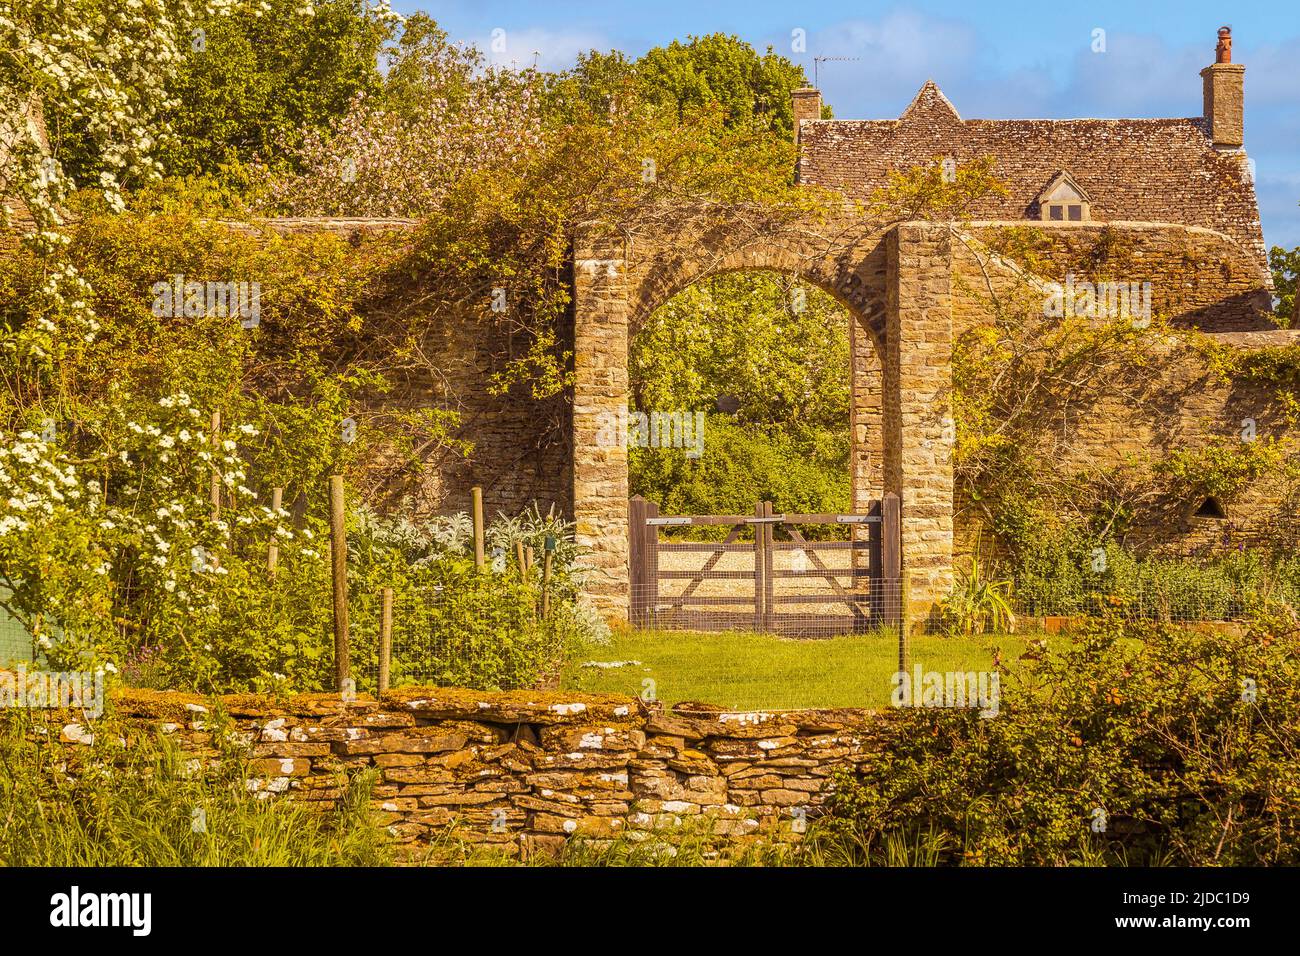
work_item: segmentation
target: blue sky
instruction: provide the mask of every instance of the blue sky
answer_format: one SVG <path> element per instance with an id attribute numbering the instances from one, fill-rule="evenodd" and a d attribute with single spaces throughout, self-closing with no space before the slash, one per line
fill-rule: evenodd
<path id="1" fill-rule="evenodd" d="M 1271 3 L 1217 2 L 1150 3 L 1138 0 L 1065 3 L 1056 7 L 1018 3 L 924 2 L 895 4 L 825 0 L 816 4 L 689 0 L 584 0 L 461 0 L 439 3 L 393 0 L 398 12 L 427 11 L 453 36 L 488 50 L 493 30 L 503 29 L 506 51 L 495 59 L 554 68 L 569 65 L 580 50 L 617 48 L 633 56 L 676 38 L 719 31 L 736 34 L 762 50 L 769 45 L 803 65 L 811 79 L 814 55 L 858 57 L 853 61 L 823 63 L 820 80 L 825 99 L 842 119 L 897 117 L 926 79 L 933 77 L 965 118 L 1022 118 L 1198 116 L 1201 111 L 1200 68 L 1212 62 L 1217 28 L 1226 22 L 1234 28 L 1234 60 L 1246 65 L 1246 149 L 1254 159 L 1266 242 L 1291 247 L 1300 245 L 1300 9 L 1290 0 Z M 795 29 L 805 32 L 806 52 L 791 50 Z M 1096 29 L 1105 30 L 1105 52 L 1093 52 Z"/>

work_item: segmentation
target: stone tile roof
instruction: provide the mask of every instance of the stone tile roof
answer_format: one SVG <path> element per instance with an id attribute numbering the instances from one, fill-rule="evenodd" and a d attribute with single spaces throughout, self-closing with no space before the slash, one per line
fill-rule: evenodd
<path id="1" fill-rule="evenodd" d="M 903 170 L 943 155 L 962 163 L 987 155 L 996 158 L 995 174 L 1009 186 L 1009 198 L 991 197 L 969 211 L 977 219 L 1039 219 L 1037 198 L 1059 172 L 1067 172 L 1089 193 L 1093 221 L 1123 220 L 1194 225 L 1222 232 L 1242 244 L 1257 259 L 1262 275 L 1268 272 L 1257 203 L 1244 152 L 1215 150 L 1203 118 L 1034 120 L 964 120 L 932 81 L 927 82 L 898 120 L 804 120 L 800 125 L 801 156 L 798 175 L 801 182 L 838 189 L 854 199 L 866 199 L 885 182 L 889 170 Z"/>

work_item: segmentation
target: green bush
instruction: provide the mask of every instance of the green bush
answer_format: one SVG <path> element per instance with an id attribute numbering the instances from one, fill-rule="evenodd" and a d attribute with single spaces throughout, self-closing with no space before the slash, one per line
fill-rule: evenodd
<path id="1" fill-rule="evenodd" d="M 557 673 L 571 641 L 579 639 L 568 604 L 557 603 L 548 619 L 539 614 L 540 594 L 533 580 L 523 581 L 514 572 L 479 571 L 470 559 L 446 558 L 428 568 L 411 571 L 395 595 L 391 680 L 393 685 L 422 684 L 504 690 L 531 687 Z M 374 591 L 353 603 L 353 659 L 359 686 L 369 690 L 377 661 L 379 597 Z"/>
<path id="2" fill-rule="evenodd" d="M 1002 670 L 999 712 L 989 719 L 965 710 L 908 709 L 895 713 L 888 746 L 858 776 L 840 774 L 829 817 L 819 822 L 816 837 L 859 863 L 886 863 L 889 846 L 928 846 L 937 863 L 975 865 L 1171 864 L 1176 865 L 1295 865 L 1300 862 L 1300 767 L 1294 752 L 1300 733 L 1300 628 L 1293 619 L 1255 624 L 1244 637 L 1190 633 L 1150 622 L 1093 621 L 1062 652 L 1049 649 Z"/>
<path id="3" fill-rule="evenodd" d="M 349 536 L 351 608 L 354 672 L 361 690 L 373 689 L 376 676 L 382 589 L 394 589 L 394 603 L 391 683 L 430 684 L 496 689 L 532 688 L 557 676 L 565 655 L 579 646 L 607 641 L 608 627 L 579 599 L 580 581 L 575 564 L 579 552 L 572 538 L 572 525 L 551 515 L 542 516 L 535 507 L 516 517 L 500 516 L 485 529 L 489 566 L 477 570 L 472 559 L 471 523 L 465 514 L 420 520 L 381 516 L 363 507 L 355 513 Z M 515 545 L 519 543 L 532 550 L 533 564 L 521 575 Z M 543 590 L 543 567 L 548 541 L 551 545 L 551 573 Z"/>

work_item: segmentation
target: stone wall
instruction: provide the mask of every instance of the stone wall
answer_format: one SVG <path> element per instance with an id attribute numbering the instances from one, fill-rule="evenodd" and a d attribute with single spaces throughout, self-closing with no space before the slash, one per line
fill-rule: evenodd
<path id="1" fill-rule="evenodd" d="M 1164 223 L 1060 223 L 972 222 L 971 233 L 1016 264 L 1031 269 L 1044 281 L 1065 284 L 1070 275 L 1078 282 L 1150 283 L 1152 312 L 1179 327 L 1192 327 L 1214 332 L 1262 331 L 1274 328 L 1264 315 L 1272 308 L 1271 293 L 1261 280 L 1252 252 L 1227 236 L 1208 229 Z"/>
<path id="2" fill-rule="evenodd" d="M 722 840 L 790 839 L 821 811 L 834 769 L 859 765 L 885 745 L 893 713 L 851 710 L 769 713 L 652 710 L 636 698 L 523 691 L 491 693 L 453 689 L 411 688 L 345 703 L 335 695 L 304 695 L 284 700 L 242 695 L 209 700 L 194 695 L 123 690 L 109 696 L 112 733 L 159 730 L 177 740 L 190 760 L 216 760 L 214 707 L 230 718 L 228 730 L 249 753 L 247 789 L 267 798 L 288 798 L 314 809 L 329 809 L 342 792 L 339 772 L 374 767 L 380 775 L 372 804 L 409 859 L 455 824 L 460 839 L 493 845 L 511 856 L 558 849 L 571 835 L 602 839 L 699 827 Z M 68 747 L 89 745 L 108 725 L 68 712 L 45 712 L 52 729 Z"/>
<path id="3" fill-rule="evenodd" d="M 1253 421 L 1257 441 L 1299 437 L 1289 420 L 1291 413 L 1270 384 L 1222 378 L 1212 371 L 1202 346 L 1225 347 L 1245 353 L 1300 343 L 1300 330 L 1218 331 L 1168 336 L 1154 327 L 1143 347 L 1149 357 L 1138 367 L 1112 367 L 1085 379 L 1062 407 L 1052 409 L 1033 454 L 1067 472 L 1098 475 L 1111 470 L 1147 466 L 1180 451 L 1241 442 L 1244 421 Z M 1211 329 L 1237 324 L 1219 316 L 1247 315 L 1241 304 L 1255 295 L 1234 243 L 1207 231 L 1174 226 L 1137 225 L 1102 243 L 1112 254 L 1098 257 L 1092 252 L 1107 230 L 1099 226 L 1034 228 L 1027 246 L 1025 233 L 1003 224 L 979 224 L 953 244 L 953 323 L 959 338 L 988 323 L 993 299 L 1011 303 L 1026 295 L 1031 308 L 1043 294 L 1042 281 L 1062 282 L 1067 272 L 1076 271 L 1078 281 L 1152 281 L 1154 313 L 1185 329 L 1198 325 L 1197 316 L 1207 316 Z M 1139 548 L 1171 552 L 1216 551 L 1263 544 L 1300 530 L 1294 490 L 1275 480 L 1252 481 L 1222 502 L 1226 517 L 1199 517 L 1196 512 L 1206 495 L 1196 488 L 1171 488 L 1146 499 L 1134 516 L 1127 542 Z M 970 552 L 986 523 L 981 507 L 958 493 L 955 502 L 958 552 Z M 1221 269 L 1217 282 L 1199 277 Z M 1037 275 L 1023 269 L 1026 262 L 1036 265 Z"/>
<path id="4" fill-rule="evenodd" d="M 494 394 L 491 379 L 521 347 L 503 326 L 460 314 L 422 314 L 417 307 L 404 318 L 419 330 L 417 354 L 409 365 L 391 391 L 375 398 L 373 412 L 435 410 L 454 411 L 461 417 L 452 437 L 473 445 L 467 456 L 445 448 L 415 448 L 412 455 L 382 455 L 373 463 L 375 479 L 365 491 L 382 505 L 422 516 L 469 511 L 471 487 L 482 486 L 486 514 L 514 515 L 534 503 L 544 512 L 553 507 L 559 514 L 573 514 L 571 403 L 568 394 L 542 403 L 518 394 Z M 225 225 L 249 234 L 271 233 L 281 236 L 333 234 L 357 245 L 376 234 L 413 231 L 419 221 L 406 219 L 282 218 Z"/>

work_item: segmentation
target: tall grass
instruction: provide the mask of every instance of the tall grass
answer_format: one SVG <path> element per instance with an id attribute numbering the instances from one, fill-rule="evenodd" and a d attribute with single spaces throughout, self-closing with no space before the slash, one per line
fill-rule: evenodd
<path id="1" fill-rule="evenodd" d="M 383 830 L 374 821 L 369 808 L 374 775 L 362 774 L 340 781 L 345 793 L 332 811 L 313 811 L 278 798 L 261 799 L 247 790 L 245 764 L 236 750 L 217 744 L 221 759 L 211 770 L 195 769 L 195 756 L 184 754 L 173 740 L 151 731 L 126 741 L 104 721 L 97 722 L 92 746 L 58 744 L 44 725 L 22 710 L 0 715 L 0 866 L 145 866 L 149 867 L 386 865 L 391 859 Z"/>

